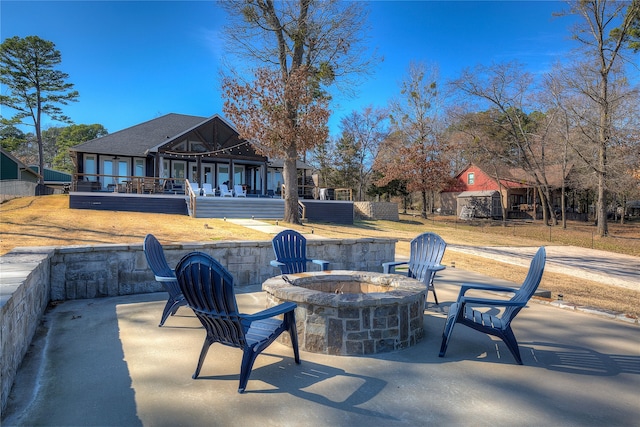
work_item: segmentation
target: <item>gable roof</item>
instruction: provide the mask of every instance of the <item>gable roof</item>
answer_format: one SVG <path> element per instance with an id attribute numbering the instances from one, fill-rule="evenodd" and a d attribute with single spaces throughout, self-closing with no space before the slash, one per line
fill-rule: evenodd
<path id="1" fill-rule="evenodd" d="M 534 175 L 530 172 L 526 171 L 522 168 L 509 168 L 505 166 L 501 166 L 498 172 L 503 185 L 510 187 L 531 187 L 536 185 L 536 181 Z M 563 174 L 562 165 L 558 164 L 545 166 L 545 174 L 549 186 L 558 188 L 562 186 Z M 481 171 L 493 179 L 493 174 L 485 172 L 490 168 L 485 165 L 474 163 L 469 163 L 453 178 L 460 179 L 463 174 L 471 168 L 474 167 Z M 573 167 L 573 164 L 568 164 L 564 173 L 564 179 L 568 176 Z"/>
<path id="2" fill-rule="evenodd" d="M 204 117 L 171 113 L 152 120 L 103 136 L 72 147 L 71 151 L 90 153 L 129 156 L 146 157 L 148 151 L 163 144 L 176 137 L 212 119 Z"/>
<path id="3" fill-rule="evenodd" d="M 0 147 L 0 153 L 2 166 L 0 179 L 21 179 L 21 174 L 26 173 L 32 175 L 37 178 L 41 177 L 36 171 L 31 169 L 16 157 L 4 149 Z"/>

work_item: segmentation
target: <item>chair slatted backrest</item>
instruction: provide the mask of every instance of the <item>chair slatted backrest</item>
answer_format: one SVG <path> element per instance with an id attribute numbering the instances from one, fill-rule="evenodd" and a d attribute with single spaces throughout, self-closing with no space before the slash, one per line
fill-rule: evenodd
<path id="1" fill-rule="evenodd" d="M 307 268 L 306 245 L 306 238 L 294 230 L 284 230 L 276 235 L 272 241 L 273 248 L 277 261 L 285 264 L 282 268 L 282 274 L 292 274 L 305 272 Z"/>
<path id="2" fill-rule="evenodd" d="M 425 281 L 426 276 L 432 273 L 429 267 L 440 264 L 447 246 L 445 241 L 438 235 L 434 233 L 423 233 L 412 240 L 410 245 L 409 276 L 418 280 Z"/>
<path id="3" fill-rule="evenodd" d="M 523 303 L 521 306 L 515 306 L 507 307 L 502 317 L 503 323 L 508 324 L 526 304 L 536 291 L 541 281 L 543 274 L 546 261 L 546 250 L 544 246 L 541 246 L 538 250 L 531 262 L 526 278 L 521 286 L 511 299 L 511 301 Z"/>
<path id="4" fill-rule="evenodd" d="M 178 264 L 176 268 L 176 275 L 183 294 L 188 303 L 207 331 L 207 336 L 209 340 L 231 346 L 243 348 L 246 344 L 244 331 L 239 314 L 233 286 L 233 277 L 219 262 L 208 255 L 200 252 L 193 252 L 185 256 Z"/>
<path id="5" fill-rule="evenodd" d="M 219 187 L 220 188 L 221 196 L 232 196 L 232 191 L 229 190 L 228 185 L 224 184 L 220 184 Z"/>
<path id="6" fill-rule="evenodd" d="M 162 246 L 154 235 L 148 234 L 145 238 L 143 246 L 143 250 L 145 254 L 148 263 L 155 276 L 162 277 L 173 277 L 174 273 L 167 262 Z"/>

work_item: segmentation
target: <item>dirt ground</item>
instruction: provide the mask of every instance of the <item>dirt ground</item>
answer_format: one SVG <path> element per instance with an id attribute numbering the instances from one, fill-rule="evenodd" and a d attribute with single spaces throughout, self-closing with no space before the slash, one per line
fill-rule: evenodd
<path id="1" fill-rule="evenodd" d="M 162 243 L 200 241 L 241 240 L 270 240 L 273 236 L 217 219 L 195 219 L 187 216 L 69 209 L 68 195 L 19 198 L 0 205 L 0 256 L 17 246 L 50 246 L 89 245 L 113 243 L 141 243 L 147 233 L 153 233 Z M 565 230 L 560 227 L 547 227 L 538 223 L 513 222 L 505 226 L 499 222 L 461 222 L 452 217 L 435 217 L 424 219 L 411 215 L 401 215 L 400 221 L 357 221 L 352 227 L 321 223 L 306 223 L 302 226 L 291 226 L 303 232 L 312 232 L 327 237 L 386 237 L 398 239 L 396 253 L 408 256 L 410 240 L 418 234 L 427 231 L 437 232 L 450 244 L 489 246 L 515 246 L 568 245 L 581 246 L 640 256 L 640 221 L 623 224 L 609 223 L 609 237 L 599 238 L 594 235 L 595 225 L 585 223 L 572 223 Z M 628 314 L 636 317 L 640 315 L 640 293 L 626 289 L 613 288 L 604 284 L 576 279 L 566 275 L 546 272 L 540 286 L 556 295 L 562 292 L 565 301 Z M 522 282 L 527 270 L 483 258 L 456 253 L 455 257 L 456 267 L 515 282 Z M 446 253 L 443 262 L 450 263 L 452 254 Z"/>

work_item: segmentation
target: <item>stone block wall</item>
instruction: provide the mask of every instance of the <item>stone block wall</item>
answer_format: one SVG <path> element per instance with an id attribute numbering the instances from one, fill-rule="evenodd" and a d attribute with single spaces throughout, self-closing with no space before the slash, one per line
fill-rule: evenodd
<path id="1" fill-rule="evenodd" d="M 141 243 L 134 245 L 111 245 L 84 247 L 68 247 L 57 249 L 51 259 L 51 300 L 80 299 L 154 292 L 163 290 L 148 267 Z M 233 242 L 189 243 L 162 245 L 169 264 L 174 266 L 186 254 L 193 251 L 200 251 L 208 254 L 215 258 L 233 275 L 235 286 L 259 285 L 280 272 L 269 264 L 274 258 L 271 241 L 235 241 Z M 395 240 L 371 238 L 361 239 L 307 239 L 307 254 L 309 258 L 326 260 L 330 262 L 329 268 L 333 270 L 382 271 L 381 263 L 394 260 L 395 254 Z M 309 270 L 320 269 L 316 264 L 309 264 Z"/>
<path id="2" fill-rule="evenodd" d="M 28 349 L 38 327 L 39 321 L 49 302 L 50 292 L 49 282 L 50 266 L 50 259 L 54 251 L 52 248 L 27 248 L 14 251 L 0 258 L 0 344 L 1 352 L 0 375 L 0 390 L 1 408 L 4 409 L 17 371 Z"/>
<path id="3" fill-rule="evenodd" d="M 163 291 L 147 264 L 141 243 L 128 245 L 124 244 L 96 246 L 76 246 L 52 248 L 18 248 L 0 258 L 0 281 L 1 369 L 0 388 L 1 408 L 4 409 L 18 368 L 27 351 L 44 311 L 50 301 L 104 297 Z M 176 265 L 182 256 L 192 251 L 202 251 L 216 258 L 233 275 L 236 286 L 258 285 L 280 272 L 268 264 L 274 258 L 271 241 L 235 241 L 231 242 L 187 243 L 163 245 L 169 265 Z M 381 264 L 395 259 L 395 240 L 370 238 L 360 239 L 307 239 L 307 254 L 310 258 L 330 260 L 330 268 L 365 271 L 382 271 Z M 320 267 L 314 264 L 310 264 L 309 271 Z"/>
<path id="4" fill-rule="evenodd" d="M 385 202 L 354 202 L 354 210 L 357 217 L 364 219 L 386 220 L 397 221 L 399 220 L 399 216 L 397 203 Z"/>

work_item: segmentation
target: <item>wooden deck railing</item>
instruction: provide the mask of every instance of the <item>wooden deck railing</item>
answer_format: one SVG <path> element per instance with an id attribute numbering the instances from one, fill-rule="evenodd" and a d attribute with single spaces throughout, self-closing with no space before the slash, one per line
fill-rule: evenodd
<path id="1" fill-rule="evenodd" d="M 186 187 L 184 178 L 165 178 L 117 175 L 95 174 L 74 174 L 71 186 L 71 191 L 132 193 L 145 194 L 163 193 L 174 194 L 185 194 Z"/>

